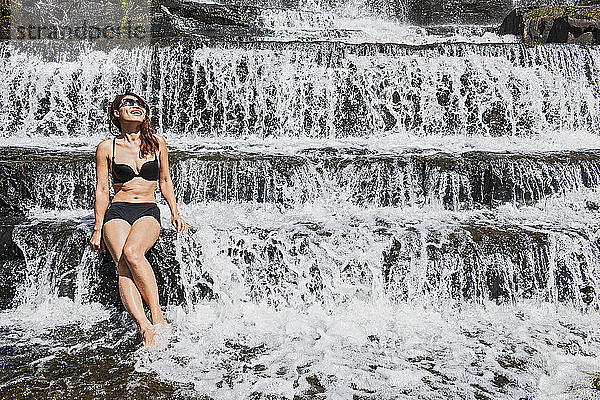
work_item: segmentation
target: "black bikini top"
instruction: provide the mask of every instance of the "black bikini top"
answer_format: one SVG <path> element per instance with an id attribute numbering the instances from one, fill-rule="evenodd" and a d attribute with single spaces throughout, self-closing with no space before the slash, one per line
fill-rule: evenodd
<path id="1" fill-rule="evenodd" d="M 135 173 L 132 167 L 126 164 L 115 164 L 114 160 L 115 154 L 115 143 L 116 137 L 113 141 L 112 170 L 113 182 L 120 184 L 125 183 L 131 180 L 135 177 L 141 177 L 146 180 L 150 181 L 159 180 L 159 174 L 158 161 L 155 154 L 154 160 L 146 161 L 142 166 L 138 174 Z"/>

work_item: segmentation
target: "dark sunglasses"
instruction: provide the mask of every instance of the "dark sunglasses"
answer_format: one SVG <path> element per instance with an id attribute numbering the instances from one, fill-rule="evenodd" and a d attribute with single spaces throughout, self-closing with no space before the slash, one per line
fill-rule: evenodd
<path id="1" fill-rule="evenodd" d="M 124 106 L 132 106 L 137 105 L 145 110 L 146 110 L 146 104 L 142 101 L 138 99 L 137 99 L 126 98 L 122 100 L 119 106 L 119 108 L 123 107 Z"/>

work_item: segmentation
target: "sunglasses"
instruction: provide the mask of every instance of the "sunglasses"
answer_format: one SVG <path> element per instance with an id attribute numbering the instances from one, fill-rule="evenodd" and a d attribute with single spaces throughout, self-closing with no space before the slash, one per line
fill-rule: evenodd
<path id="1" fill-rule="evenodd" d="M 138 99 L 136 99 L 126 98 L 122 100 L 119 106 L 119 108 L 126 106 L 132 106 L 137 105 L 145 110 L 146 110 L 146 104 L 142 101 Z"/>

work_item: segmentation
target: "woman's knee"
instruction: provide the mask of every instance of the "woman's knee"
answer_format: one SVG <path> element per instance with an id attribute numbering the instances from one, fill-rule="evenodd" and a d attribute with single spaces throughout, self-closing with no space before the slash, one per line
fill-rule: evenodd
<path id="1" fill-rule="evenodd" d="M 142 263 L 144 258 L 144 254 L 140 249 L 135 246 L 125 245 L 123 249 L 122 256 L 130 267 L 134 267 Z"/>

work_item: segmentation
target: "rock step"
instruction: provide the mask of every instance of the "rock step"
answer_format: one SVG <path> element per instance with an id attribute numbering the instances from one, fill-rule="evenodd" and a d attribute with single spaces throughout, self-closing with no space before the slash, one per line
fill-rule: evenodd
<path id="1" fill-rule="evenodd" d="M 391 206 L 400 208 L 433 206 L 441 209 L 460 210 L 497 207 L 507 203 L 517 206 L 532 205 L 551 197 L 584 188 L 597 188 L 600 184 L 600 150 L 592 150 L 528 153 L 500 153 L 480 151 L 469 151 L 455 154 L 429 150 L 407 150 L 397 153 L 365 148 L 306 147 L 290 154 L 269 153 L 268 149 L 258 153 L 237 151 L 232 148 L 200 148 L 193 150 L 171 150 L 170 155 L 171 173 L 178 201 L 183 204 L 211 202 L 245 202 L 274 203 L 289 209 L 316 202 L 327 203 L 346 202 L 364 207 Z M 4 178 L 0 183 L 0 200 L 3 213 L 21 215 L 33 208 L 65 210 L 76 208 L 93 208 L 95 173 L 93 154 L 83 151 L 62 151 L 28 148 L 0 147 L 0 172 Z"/>
<path id="2" fill-rule="evenodd" d="M 292 1 L 275 2 L 271 1 L 229 1 L 218 4 L 210 2 L 191 2 L 172 0 L 161 2 L 161 6 L 155 14 L 154 37 L 175 36 L 192 36 L 208 38 L 256 38 L 281 35 L 280 26 L 301 26 L 315 29 L 336 28 L 335 20 L 339 18 L 357 19 L 372 17 L 377 17 L 382 21 L 397 21 L 404 24 L 411 23 L 422 26 L 446 24 L 462 25 L 475 24 L 498 25 L 514 6 L 514 0 L 447 0 L 443 1 L 413 0 L 409 1 L 395 0 L 384 2 L 363 2 L 359 6 L 342 1 L 304 4 Z M 533 6 L 541 4 L 540 0 L 522 0 L 518 2 L 522 6 Z M 587 1 L 579 1 L 579 5 Z"/>
<path id="3" fill-rule="evenodd" d="M 340 302 L 353 298 L 369 299 L 382 295 L 394 301 L 411 301 L 425 296 L 439 299 L 512 301 L 532 297 L 553 302 L 570 302 L 578 306 L 598 305 L 600 248 L 598 208 L 600 201 L 597 192 L 581 192 L 566 202 L 551 204 L 542 209 L 515 209 L 511 207 L 490 211 L 455 212 L 434 210 L 362 209 L 351 206 L 314 206 L 296 210 L 281 211 L 270 207 L 217 204 L 181 208 L 181 212 L 192 225 L 188 233 L 178 235 L 168 228 L 168 209 L 161 205 L 163 234 L 148 256 L 157 273 L 162 298 L 165 303 L 191 305 L 204 298 L 235 297 L 239 300 L 265 301 L 281 305 Z M 50 296 L 66 296 L 84 301 L 118 302 L 111 261 L 89 251 L 87 245 L 93 224 L 89 210 L 76 210 L 69 212 L 40 214 L 14 227 L 12 237 L 28 261 L 10 269 L 20 279 L 10 293 L 21 293 L 14 301 L 35 304 L 36 300 Z"/>
<path id="4" fill-rule="evenodd" d="M 198 40 L 165 40 L 156 45 L 107 50 L 99 44 L 71 44 L 47 42 L 0 42 L 0 79 L 5 83 L 0 102 L 8 117 L 0 120 L 0 137 L 90 136 L 106 131 L 106 105 L 115 92 L 133 82 L 131 89 L 145 97 L 151 105 L 154 125 L 173 137 L 302 137 L 325 138 L 374 137 L 382 134 L 511 136 L 580 130 L 600 132 L 600 111 L 597 94 L 600 89 L 600 50 L 592 47 L 451 44 L 420 46 L 381 44 L 238 42 L 206 42 Z"/>
<path id="5" fill-rule="evenodd" d="M 252 41 L 268 40 L 275 41 L 288 41 L 292 40 L 305 41 L 372 42 L 386 43 L 398 41 L 402 42 L 418 41 L 421 36 L 424 41 L 439 41 L 443 37 L 460 37 L 467 41 L 476 41 L 486 32 L 495 32 L 494 23 L 498 22 L 500 14 L 495 9 L 496 18 L 490 19 L 488 11 L 484 19 L 471 16 L 466 18 L 467 13 L 456 12 L 456 4 L 452 5 L 454 13 L 448 18 L 449 10 L 445 10 L 445 18 L 431 15 L 426 22 L 424 17 L 413 12 L 412 19 L 418 25 L 408 25 L 407 20 L 409 11 L 404 3 L 371 3 L 366 6 L 376 12 L 360 11 L 350 8 L 334 10 L 321 9 L 317 10 L 298 8 L 274 7 L 263 7 L 246 4 L 218 4 L 184 3 L 171 1 L 162 3 L 161 14 L 157 15 L 160 26 L 156 23 L 152 41 L 156 42 L 166 37 L 191 37 L 211 40 Z M 414 11 L 422 13 L 427 11 L 422 8 Z M 506 15 L 507 11 L 501 14 L 500 19 Z M 461 26 L 456 24 L 462 19 Z"/>

